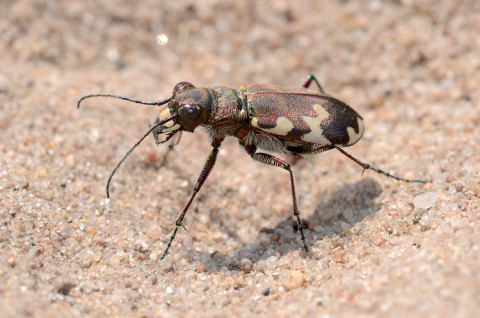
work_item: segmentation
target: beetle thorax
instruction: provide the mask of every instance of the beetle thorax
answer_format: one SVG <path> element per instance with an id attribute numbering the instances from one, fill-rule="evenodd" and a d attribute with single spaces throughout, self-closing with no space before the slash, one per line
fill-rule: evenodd
<path id="1" fill-rule="evenodd" d="M 226 136 L 231 135 L 243 125 L 248 118 L 248 113 L 239 94 L 236 90 L 226 87 L 215 87 L 211 89 L 213 97 L 212 113 L 207 124 L 203 125 L 212 133 L 219 136 Z"/>

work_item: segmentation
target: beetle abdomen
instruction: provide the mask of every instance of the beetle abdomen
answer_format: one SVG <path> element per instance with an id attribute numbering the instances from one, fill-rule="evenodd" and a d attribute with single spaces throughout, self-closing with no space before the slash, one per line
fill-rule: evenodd
<path id="1" fill-rule="evenodd" d="M 361 117 L 349 106 L 329 96 L 311 94 L 262 92 L 250 95 L 248 100 L 250 120 L 250 125 L 255 131 L 275 136 L 282 140 L 300 142 L 307 144 L 326 144 L 331 143 L 346 146 L 352 145 L 360 139 L 363 133 L 363 122 Z"/>
<path id="2" fill-rule="evenodd" d="M 325 105 L 326 110 L 331 116 L 321 123 L 324 136 L 331 142 L 338 145 L 350 146 L 356 143 L 362 137 L 364 130 L 364 126 L 362 117 L 346 104 L 333 98 L 328 97 L 329 101 Z"/>

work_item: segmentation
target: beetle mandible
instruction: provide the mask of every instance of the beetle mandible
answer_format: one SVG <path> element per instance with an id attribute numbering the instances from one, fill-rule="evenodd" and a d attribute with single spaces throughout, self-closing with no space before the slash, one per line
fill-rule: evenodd
<path id="1" fill-rule="evenodd" d="M 304 250 L 308 251 L 298 207 L 293 174 L 290 164 L 275 156 L 258 150 L 281 153 L 302 157 L 336 149 L 365 169 L 370 169 L 400 181 L 425 183 L 425 180 L 399 178 L 363 162 L 346 152 L 343 148 L 353 145 L 362 137 L 364 130 L 363 118 L 349 106 L 325 93 L 319 82 L 313 75 L 309 75 L 301 87 L 280 86 L 268 84 L 244 85 L 237 90 L 221 86 L 209 88 L 198 88 L 187 82 L 182 82 L 176 85 L 170 98 L 154 102 L 147 102 L 109 94 L 94 94 L 85 96 L 80 99 L 77 108 L 85 98 L 98 97 L 112 97 L 146 105 L 158 106 L 167 104 L 160 112 L 154 123 L 143 137 L 130 149 L 113 170 L 107 182 L 106 193 L 109 198 L 109 184 L 116 171 L 126 158 L 149 134 L 153 133 L 156 143 L 161 144 L 177 136 L 177 141 L 172 146 L 179 142 L 182 131 L 193 132 L 199 126 L 206 128 L 213 148 L 194 187 L 192 195 L 175 222 L 175 228 L 161 259 L 165 257 L 192 202 L 213 169 L 221 145 L 226 137 L 235 137 L 241 146 L 253 160 L 289 171 L 293 205 L 293 214 L 296 219 Z M 316 83 L 320 91 L 309 90 L 312 81 Z M 159 140 L 161 134 L 166 134 L 165 140 Z"/>

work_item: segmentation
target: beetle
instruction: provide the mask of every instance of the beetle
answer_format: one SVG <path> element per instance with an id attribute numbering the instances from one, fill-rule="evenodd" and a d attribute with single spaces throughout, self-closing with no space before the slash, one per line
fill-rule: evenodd
<path id="1" fill-rule="evenodd" d="M 242 85 L 238 90 L 222 86 L 207 88 L 198 88 L 187 82 L 181 82 L 175 86 L 171 97 L 155 102 L 146 102 L 121 96 L 108 94 L 93 94 L 82 97 L 78 102 L 78 109 L 82 100 L 93 97 L 112 97 L 146 105 L 160 106 L 164 105 L 154 123 L 147 132 L 125 155 L 113 170 L 108 180 L 106 190 L 108 199 L 110 182 L 116 171 L 128 156 L 151 132 L 157 144 L 163 144 L 177 135 L 177 140 L 170 145 L 170 149 L 179 142 L 182 132 L 194 132 L 198 126 L 207 129 L 213 148 L 193 189 L 193 193 L 182 211 L 176 219 L 174 230 L 161 259 L 166 256 L 190 206 L 215 165 L 220 146 L 226 137 L 234 137 L 252 159 L 261 163 L 287 170 L 290 177 L 293 207 L 293 215 L 296 219 L 304 250 L 308 253 L 308 249 L 297 203 L 293 172 L 289 163 L 273 155 L 257 150 L 287 154 L 302 157 L 336 149 L 365 169 L 370 169 L 400 181 L 425 183 L 425 180 L 400 178 L 364 163 L 347 152 L 342 148 L 351 146 L 359 141 L 364 131 L 363 118 L 348 105 L 325 93 L 319 82 L 313 75 L 308 75 L 302 87 L 281 86 L 269 84 Z M 308 89 L 313 82 L 318 86 L 318 91 Z M 162 134 L 166 135 L 165 140 L 159 140 Z"/>

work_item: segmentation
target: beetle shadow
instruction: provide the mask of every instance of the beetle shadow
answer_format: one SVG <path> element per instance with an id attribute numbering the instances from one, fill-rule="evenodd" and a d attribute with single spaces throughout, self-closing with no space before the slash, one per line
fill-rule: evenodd
<path id="1" fill-rule="evenodd" d="M 353 227 L 367 217 L 376 213 L 381 208 L 373 202 L 379 197 L 382 191 L 380 184 L 372 179 L 366 178 L 352 184 L 348 184 L 333 192 L 327 200 L 318 204 L 313 215 L 306 220 L 301 219 L 306 228 L 305 233 L 307 240 L 312 246 L 312 240 L 316 242 L 327 236 L 331 238 L 340 235 L 345 231 Z M 202 259 L 209 258 L 209 269 L 218 271 L 226 266 L 230 270 L 239 270 L 240 266 L 234 259 L 248 258 L 255 264 L 279 253 L 284 255 L 292 251 L 298 251 L 301 246 L 300 235 L 297 231 L 297 225 L 295 219 L 291 218 L 288 220 L 280 222 L 272 229 L 263 228 L 259 230 L 259 235 L 255 242 L 244 243 L 242 247 L 234 250 L 234 258 L 215 253 L 201 256 Z M 221 223 L 219 229 L 230 236 L 238 238 L 236 232 L 229 226 Z M 266 233 L 267 240 L 261 238 L 261 232 Z M 270 240 L 270 234 L 276 234 L 275 240 Z"/>
<path id="2" fill-rule="evenodd" d="M 381 208 L 373 202 L 381 195 L 382 189 L 379 183 L 369 178 L 365 178 L 354 184 L 348 184 L 333 193 L 327 201 L 318 205 L 314 214 L 309 219 L 311 230 L 315 232 L 318 240 L 328 235 L 330 237 L 342 234 L 345 230 L 353 227 L 367 217 L 377 212 Z"/>

